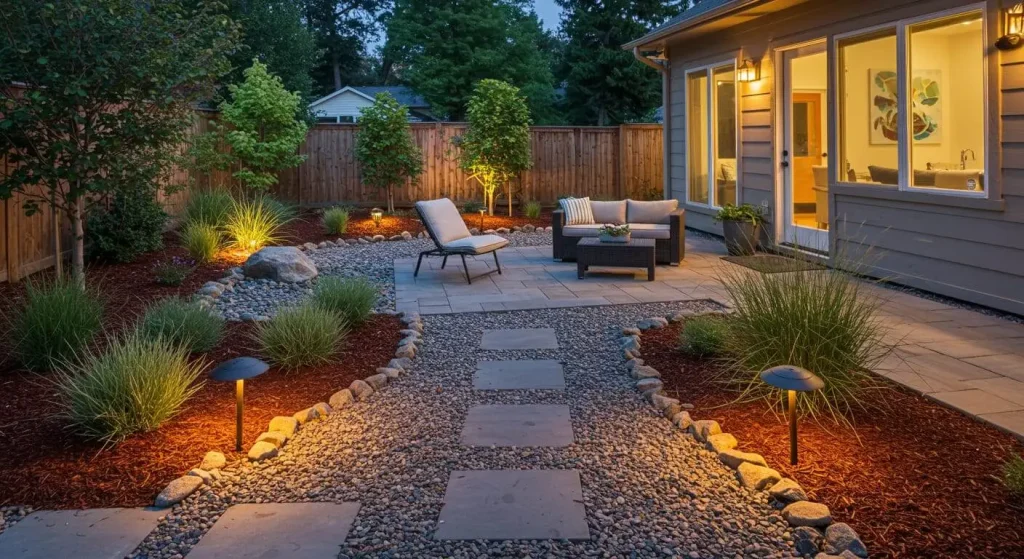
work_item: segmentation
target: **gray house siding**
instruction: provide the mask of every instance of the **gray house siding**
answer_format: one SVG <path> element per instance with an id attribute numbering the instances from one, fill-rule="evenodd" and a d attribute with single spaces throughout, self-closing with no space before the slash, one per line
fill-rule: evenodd
<path id="1" fill-rule="evenodd" d="M 865 259 L 873 275 L 914 287 L 1024 315 L 1024 49 L 1002 53 L 991 47 L 986 61 L 988 77 L 988 199 L 978 199 L 903 191 L 865 185 L 829 185 L 831 254 Z M 670 62 L 669 129 L 670 136 L 668 190 L 688 211 L 687 226 L 721 234 L 710 209 L 686 204 L 686 140 L 685 72 L 708 62 L 732 57 L 760 60 L 761 79 L 753 84 L 741 84 L 739 108 L 738 198 L 741 203 L 769 204 L 769 233 L 775 232 L 777 163 L 774 49 L 823 37 L 831 41 L 835 35 L 978 3 L 961 0 L 864 0 L 857 2 L 810 0 L 713 33 L 693 34 L 682 40 L 666 39 L 666 52 Z M 989 44 L 998 36 L 1001 19 L 998 0 L 986 1 Z M 829 98 L 829 130 L 836 130 L 834 98 Z M 830 48 L 829 67 L 835 67 Z"/>

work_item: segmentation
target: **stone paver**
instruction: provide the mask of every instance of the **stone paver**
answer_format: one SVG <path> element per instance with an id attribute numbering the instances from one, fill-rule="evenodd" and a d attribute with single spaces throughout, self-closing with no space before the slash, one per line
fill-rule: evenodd
<path id="1" fill-rule="evenodd" d="M 590 537 L 586 519 L 579 473 L 571 470 L 531 470 L 519 471 L 491 470 L 487 471 L 456 471 L 451 474 L 447 488 L 435 538 L 441 540 L 528 540 L 551 539 L 585 540 Z"/>
<path id="2" fill-rule="evenodd" d="M 511 361 L 479 361 L 473 380 L 474 388 L 481 390 L 565 390 L 565 381 L 562 364 L 554 360 L 513 360 Z"/>
<path id="3" fill-rule="evenodd" d="M 528 405 L 482 405 L 473 407 L 469 410 L 461 436 L 462 444 L 472 446 L 560 447 L 570 445 L 574 442 L 569 407 L 564 405 L 550 405 L 530 404 Z"/>
<path id="4" fill-rule="evenodd" d="M 974 415 L 991 414 L 1012 411 L 1024 410 L 1024 406 L 1011 402 L 980 389 L 971 389 L 949 392 L 939 392 L 928 394 L 933 398 L 970 414 Z"/>
<path id="5" fill-rule="evenodd" d="M 109 508 L 105 509 L 42 511 L 34 513 L 0 534 L 0 559 L 120 559 L 131 552 L 156 526 L 159 520 L 167 512 L 158 510 Z"/>
<path id="6" fill-rule="evenodd" d="M 510 329 L 484 330 L 480 347 L 484 350 L 522 350 L 559 349 L 554 329 L 550 328 L 529 328 L 527 329 Z"/>
<path id="7" fill-rule="evenodd" d="M 240 504 L 230 507 L 187 556 L 188 559 L 226 559 L 241 558 L 264 559 L 277 558 L 300 559 L 336 559 L 359 510 L 359 503 L 321 503 Z"/>

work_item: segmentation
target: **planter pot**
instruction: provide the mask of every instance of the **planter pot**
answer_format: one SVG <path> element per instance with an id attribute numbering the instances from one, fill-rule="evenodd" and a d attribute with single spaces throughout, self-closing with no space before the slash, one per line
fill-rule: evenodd
<path id="1" fill-rule="evenodd" d="M 758 241 L 760 232 L 760 226 L 744 221 L 733 221 L 727 220 L 722 222 L 724 235 L 727 248 L 730 255 L 737 256 L 745 256 L 754 254 L 758 245 Z"/>
<path id="2" fill-rule="evenodd" d="M 599 234 L 599 238 L 600 242 L 607 243 L 626 243 L 630 241 L 631 236 L 628 232 L 627 234 L 619 236 L 615 236 L 604 234 Z"/>

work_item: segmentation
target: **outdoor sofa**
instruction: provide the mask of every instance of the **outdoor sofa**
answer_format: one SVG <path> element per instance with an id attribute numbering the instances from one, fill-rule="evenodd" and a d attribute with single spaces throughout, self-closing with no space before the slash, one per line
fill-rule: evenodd
<path id="1" fill-rule="evenodd" d="M 577 257 L 577 244 L 581 238 L 599 236 L 599 229 L 606 224 L 629 224 L 632 238 L 656 239 L 655 259 L 658 264 L 678 265 L 685 257 L 685 210 L 679 209 L 677 200 L 651 201 L 639 201 L 628 199 L 617 201 L 589 201 L 594 223 L 567 225 L 564 209 L 557 209 L 552 213 L 553 259 L 565 261 L 575 261 Z"/>

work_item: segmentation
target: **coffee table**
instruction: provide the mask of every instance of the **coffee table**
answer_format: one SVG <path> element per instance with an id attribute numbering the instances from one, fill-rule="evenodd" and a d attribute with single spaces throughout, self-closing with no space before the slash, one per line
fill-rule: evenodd
<path id="1" fill-rule="evenodd" d="M 655 248 L 656 244 L 654 239 L 633 239 L 624 243 L 601 242 L 597 237 L 589 237 L 580 239 L 577 244 L 577 270 L 579 279 L 584 279 L 586 272 L 590 266 L 628 267 L 646 268 L 648 273 L 648 281 L 655 281 Z"/>

